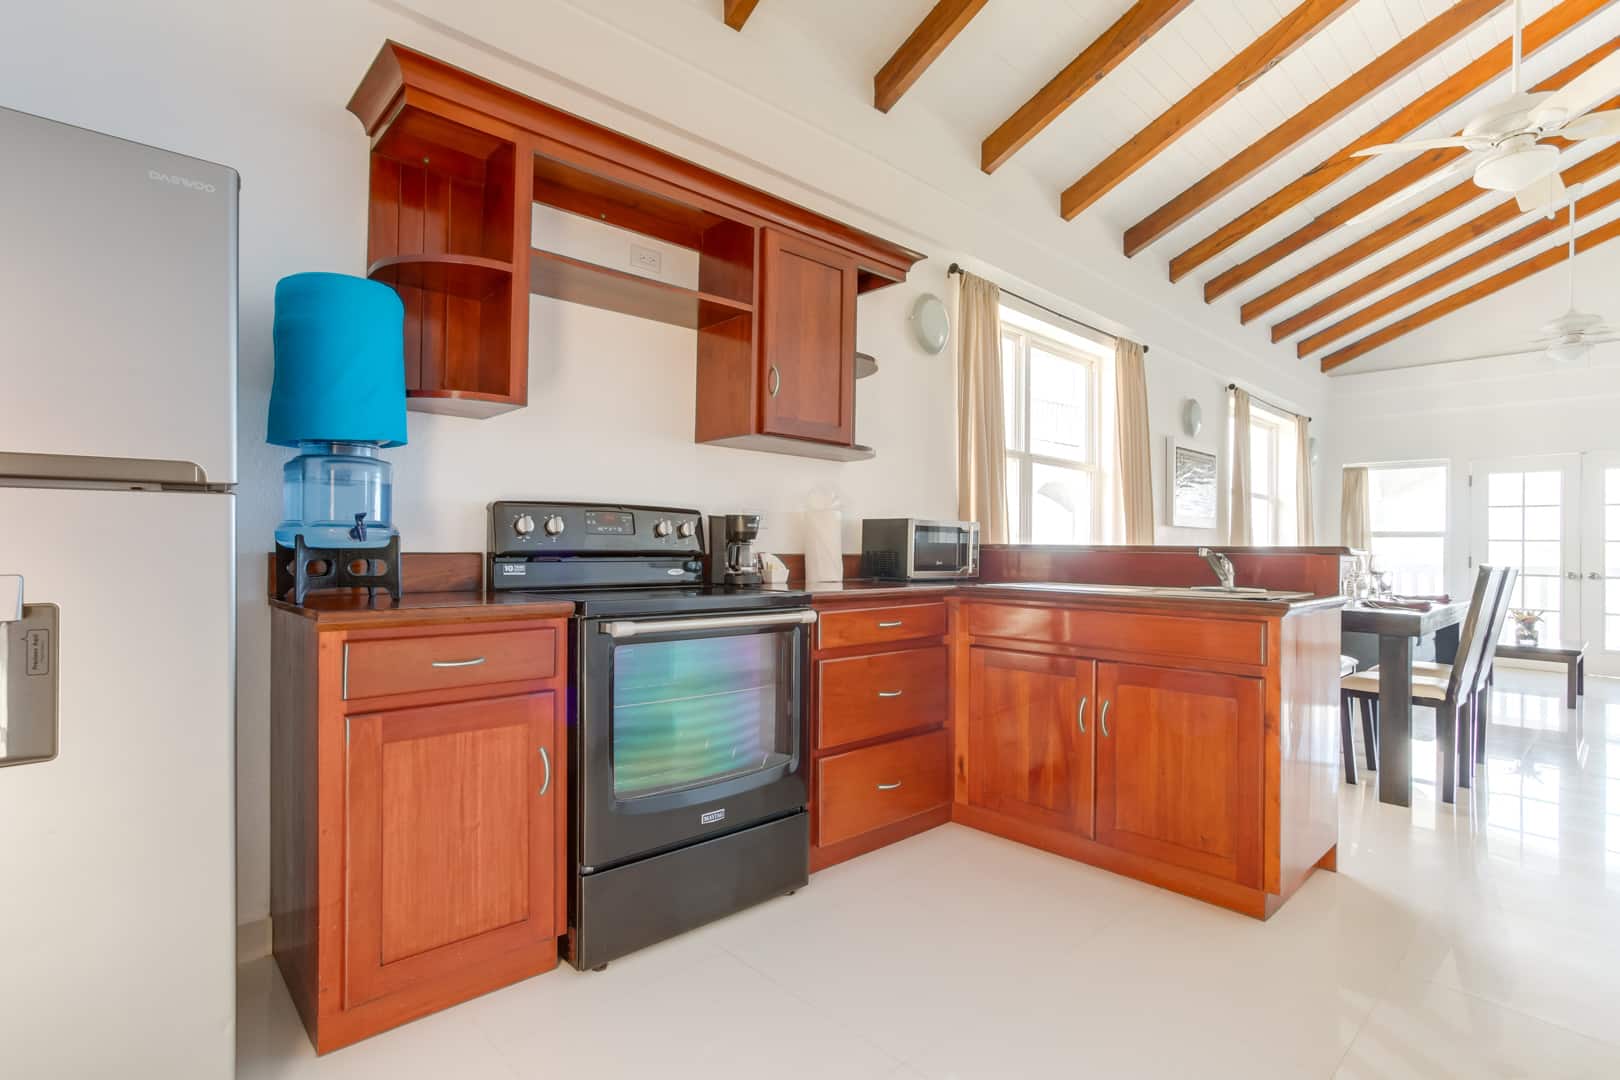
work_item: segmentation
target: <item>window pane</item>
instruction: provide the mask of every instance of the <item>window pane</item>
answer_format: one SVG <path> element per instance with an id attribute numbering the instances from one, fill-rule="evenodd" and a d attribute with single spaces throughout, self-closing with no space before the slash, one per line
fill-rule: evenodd
<path id="1" fill-rule="evenodd" d="M 1620 468 L 1606 468 L 1604 473 L 1605 481 L 1605 502 L 1611 504 L 1620 503 Z"/>
<path id="2" fill-rule="evenodd" d="M 1490 506 L 1508 506 L 1521 505 L 1523 501 L 1523 473 L 1493 473 L 1488 476 L 1488 501 Z"/>
<path id="3" fill-rule="evenodd" d="M 1556 542 L 1528 542 L 1524 545 L 1524 559 L 1522 571 L 1528 573 L 1545 573 L 1556 574 L 1562 572 L 1561 545 Z"/>
<path id="4" fill-rule="evenodd" d="M 1275 429 L 1259 424 L 1252 424 L 1250 435 L 1250 464 L 1251 494 L 1269 496 L 1276 494 L 1272 490 L 1274 436 Z"/>
<path id="5" fill-rule="evenodd" d="M 1527 506 L 1558 506 L 1561 502 L 1561 489 L 1562 473 L 1557 471 L 1539 471 L 1524 474 L 1524 501 Z"/>
<path id="6" fill-rule="evenodd" d="M 1524 512 L 1524 524 L 1525 540 L 1547 540 L 1556 541 L 1560 539 L 1562 534 L 1562 519 L 1560 507 L 1528 506 Z"/>
<path id="7" fill-rule="evenodd" d="M 1486 561 L 1489 565 L 1499 567 L 1509 566 L 1522 567 L 1523 559 L 1523 545 L 1517 542 L 1503 542 L 1494 540 L 1488 544 Z"/>
<path id="8" fill-rule="evenodd" d="M 1561 608 L 1561 595 L 1562 579 L 1554 576 L 1526 575 L 1520 578 L 1522 585 L 1519 591 L 1519 602 L 1521 606 L 1533 609 L 1544 610 Z"/>
<path id="9" fill-rule="evenodd" d="M 1271 502 L 1260 496 L 1251 496 L 1251 538 L 1254 543 L 1264 545 L 1273 543 L 1275 538 Z"/>
<path id="10" fill-rule="evenodd" d="M 1371 548 L 1375 567 L 1388 573 L 1392 589 L 1399 595 L 1436 595 L 1444 591 L 1444 539 L 1440 537 L 1405 537 L 1373 536 Z"/>
<path id="11" fill-rule="evenodd" d="M 1010 457 L 1006 462 L 1007 480 L 1008 535 L 1017 543 L 1031 543 L 1030 537 L 1024 534 L 1022 524 L 1023 519 L 1021 511 L 1022 503 L 1021 470 L 1025 463 L 1022 459 Z"/>
<path id="12" fill-rule="evenodd" d="M 1031 345 L 1029 365 L 1030 397 L 1030 448 L 1034 453 L 1075 461 L 1089 461 L 1091 444 L 1089 425 L 1089 399 L 1090 367 Z"/>
<path id="13" fill-rule="evenodd" d="M 1032 543 L 1066 544 L 1071 543 L 1088 543 L 1092 536 L 1090 475 L 1083 471 L 1036 463 L 1032 467 Z"/>
<path id="14" fill-rule="evenodd" d="M 1443 466 L 1372 468 L 1368 469 L 1369 501 L 1373 532 L 1445 532 L 1447 525 L 1447 469 Z"/>
<path id="15" fill-rule="evenodd" d="M 1493 507 L 1488 510 L 1488 540 L 1523 540 L 1524 518 L 1522 509 L 1517 507 Z"/>

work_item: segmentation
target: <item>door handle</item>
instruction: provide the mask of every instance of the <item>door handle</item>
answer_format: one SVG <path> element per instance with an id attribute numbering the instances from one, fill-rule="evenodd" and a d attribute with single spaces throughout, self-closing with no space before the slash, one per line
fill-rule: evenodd
<path id="1" fill-rule="evenodd" d="M 1110 733 L 1107 720 L 1111 705 L 1111 701 L 1105 700 L 1102 705 L 1100 717 L 1100 722 L 1101 732 L 1104 737 L 1109 737 Z"/>
<path id="2" fill-rule="evenodd" d="M 1084 717 L 1088 701 L 1088 697 L 1082 696 L 1079 703 L 1077 714 L 1077 719 L 1079 731 L 1082 735 L 1087 733 Z"/>
<path id="3" fill-rule="evenodd" d="M 778 396 L 781 386 L 781 378 L 779 368 L 774 364 L 769 367 L 768 382 L 768 393 L 773 398 Z"/>
<path id="4" fill-rule="evenodd" d="M 890 690 L 888 691 L 878 691 L 877 696 L 881 698 L 897 698 L 903 695 L 903 690 Z"/>
<path id="5" fill-rule="evenodd" d="M 876 785 L 877 790 L 882 791 L 890 791 L 898 789 L 902 787 L 903 783 L 898 781 L 893 783 L 885 784 L 881 783 Z"/>
<path id="6" fill-rule="evenodd" d="M 1598 581 L 1603 580 L 1603 576 L 1601 573 L 1594 571 L 1589 571 L 1586 576 L 1588 580 Z"/>
<path id="7" fill-rule="evenodd" d="M 1570 570 L 1572 571 L 1566 571 L 1565 577 L 1569 580 L 1579 580 L 1580 574 L 1576 571 Z"/>
<path id="8" fill-rule="evenodd" d="M 486 661 L 485 657 L 480 656 L 475 658 L 457 661 L 433 661 L 431 665 L 435 668 L 463 668 L 483 665 Z"/>
<path id="9" fill-rule="evenodd" d="M 544 768 L 543 782 L 539 792 L 539 796 L 545 796 L 549 790 L 552 779 L 552 771 L 548 753 L 545 747 L 541 746 L 539 750 Z"/>

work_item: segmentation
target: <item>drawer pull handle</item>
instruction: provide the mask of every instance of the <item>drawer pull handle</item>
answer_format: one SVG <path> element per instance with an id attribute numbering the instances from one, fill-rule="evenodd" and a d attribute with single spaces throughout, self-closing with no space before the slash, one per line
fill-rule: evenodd
<path id="1" fill-rule="evenodd" d="M 539 750 L 544 768 L 543 782 L 539 792 L 542 797 L 546 795 L 551 785 L 552 775 L 551 765 L 546 747 L 541 746 Z"/>
<path id="2" fill-rule="evenodd" d="M 1104 700 L 1102 707 L 1100 721 L 1102 736 L 1109 737 L 1110 733 L 1107 721 L 1109 711 L 1111 705 L 1110 701 Z"/>
<path id="3" fill-rule="evenodd" d="M 1083 696 L 1080 700 L 1077 713 L 1077 721 L 1080 734 L 1085 735 L 1087 731 L 1084 718 L 1089 697 Z"/>
<path id="4" fill-rule="evenodd" d="M 453 661 L 433 661 L 431 665 L 435 668 L 463 668 L 477 666 L 486 663 L 486 657 L 480 657 L 465 660 Z"/>
<path id="5" fill-rule="evenodd" d="M 898 620 L 878 621 L 878 628 L 896 628 L 903 625 L 903 620 Z"/>
<path id="6" fill-rule="evenodd" d="M 903 690 L 889 690 L 887 691 L 878 691 L 877 696 L 881 698 L 896 698 L 902 696 Z"/>
<path id="7" fill-rule="evenodd" d="M 876 784 L 877 790 L 884 791 L 890 791 L 898 789 L 902 787 L 902 782 L 897 781 L 892 783 L 886 784 Z"/>

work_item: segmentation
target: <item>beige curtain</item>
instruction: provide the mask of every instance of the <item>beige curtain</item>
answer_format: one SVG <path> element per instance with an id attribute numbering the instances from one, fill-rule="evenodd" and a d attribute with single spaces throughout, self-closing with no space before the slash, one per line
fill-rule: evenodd
<path id="1" fill-rule="evenodd" d="M 960 518 L 979 522 L 982 543 L 1006 543 L 1008 539 L 1008 505 L 1006 483 L 1006 438 L 1004 426 L 1002 361 L 1000 347 L 1000 288 L 966 271 L 959 274 L 957 406 L 958 418 L 958 510 Z"/>
<path id="2" fill-rule="evenodd" d="M 1310 546 L 1316 543 L 1312 470 L 1309 447 L 1309 418 L 1297 415 L 1295 424 L 1297 435 L 1296 495 L 1298 527 L 1296 543 L 1302 546 Z"/>
<path id="3" fill-rule="evenodd" d="M 1371 542 L 1368 470 L 1363 467 L 1347 467 L 1342 470 L 1342 486 L 1340 540 L 1344 546 L 1360 551 L 1369 551 Z"/>
<path id="4" fill-rule="evenodd" d="M 1116 422 L 1120 497 L 1122 502 L 1124 530 L 1123 542 L 1132 545 L 1153 545 L 1156 540 L 1154 524 L 1151 453 L 1144 349 L 1140 344 L 1120 338 L 1115 341 Z"/>
<path id="5" fill-rule="evenodd" d="M 1229 522 L 1229 544 L 1240 546 L 1251 544 L 1251 491 L 1250 454 L 1251 396 L 1243 389 L 1233 389 Z"/>

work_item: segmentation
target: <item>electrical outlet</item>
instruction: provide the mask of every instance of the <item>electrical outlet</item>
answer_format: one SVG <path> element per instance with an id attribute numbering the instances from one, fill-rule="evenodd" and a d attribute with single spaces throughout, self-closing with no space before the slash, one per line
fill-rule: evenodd
<path id="1" fill-rule="evenodd" d="M 661 273 L 661 252 L 655 249 L 636 244 L 632 244 L 630 248 L 630 264 L 632 268 L 644 273 L 657 274 Z"/>

